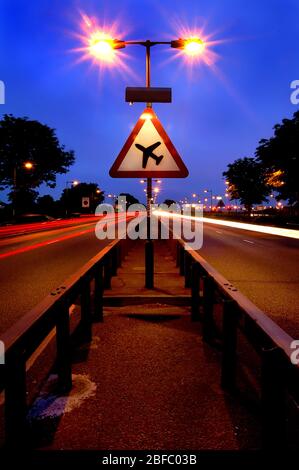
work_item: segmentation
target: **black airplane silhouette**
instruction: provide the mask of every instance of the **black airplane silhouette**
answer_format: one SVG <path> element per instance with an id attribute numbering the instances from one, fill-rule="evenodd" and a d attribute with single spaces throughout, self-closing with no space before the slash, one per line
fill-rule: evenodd
<path id="1" fill-rule="evenodd" d="M 142 151 L 143 155 L 142 168 L 146 168 L 148 160 L 150 157 L 154 159 L 156 161 L 156 165 L 159 165 L 162 159 L 163 159 L 163 155 L 158 156 L 153 153 L 154 150 L 160 145 L 161 145 L 161 142 L 157 142 L 147 147 L 145 147 L 139 144 L 135 144 L 136 148 Z"/>

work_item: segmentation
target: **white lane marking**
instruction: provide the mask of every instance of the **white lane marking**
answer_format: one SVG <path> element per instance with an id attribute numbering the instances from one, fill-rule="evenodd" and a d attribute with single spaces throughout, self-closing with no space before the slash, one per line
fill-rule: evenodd
<path id="1" fill-rule="evenodd" d="M 55 239 L 55 240 L 50 241 L 45 244 L 48 245 L 56 243 L 62 240 L 59 239 Z M 78 232 L 73 232 L 76 234 L 81 235 L 85 234 L 89 232 L 89 230 L 86 230 Z"/>
<path id="2" fill-rule="evenodd" d="M 255 243 L 249 240 L 244 239 L 243 241 L 247 243 L 254 244 L 255 244 Z"/>

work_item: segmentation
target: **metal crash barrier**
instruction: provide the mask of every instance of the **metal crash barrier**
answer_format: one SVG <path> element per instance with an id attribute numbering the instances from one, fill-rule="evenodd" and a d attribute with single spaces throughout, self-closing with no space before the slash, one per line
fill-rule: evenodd
<path id="1" fill-rule="evenodd" d="M 188 248 L 188 244 L 182 240 L 171 239 L 171 247 L 180 273 L 185 279 L 185 286 L 191 289 L 191 313 L 193 321 L 202 321 L 203 340 L 211 344 L 217 339 L 221 339 L 220 346 L 222 351 L 221 384 L 224 389 L 231 391 L 235 390 L 236 384 L 238 353 L 238 332 L 242 333 L 261 359 L 261 375 L 260 379 L 261 399 L 262 441 L 263 448 L 281 449 L 286 443 L 286 403 L 287 393 L 293 399 L 298 412 L 299 394 L 299 366 L 291 363 L 291 345 L 294 339 L 290 336 L 263 312 L 241 293 L 202 257 L 198 252 Z M 214 315 L 216 304 L 220 305 L 222 313 L 222 330 L 219 335 L 215 326 Z"/>
<path id="2" fill-rule="evenodd" d="M 8 446 L 24 446 L 24 436 L 26 436 L 27 395 L 26 376 L 26 363 L 54 328 L 56 339 L 56 367 L 58 378 L 58 390 L 65 393 L 72 388 L 72 375 L 70 331 L 70 307 L 79 300 L 81 313 L 79 327 L 82 340 L 90 341 L 92 336 L 92 322 L 103 320 L 103 290 L 111 287 L 111 277 L 115 275 L 122 259 L 126 255 L 130 241 L 127 239 L 115 240 L 110 243 L 73 275 L 61 286 L 51 293 L 47 297 L 2 335 L 1 339 L 5 345 L 5 364 L 0 364 L 0 387 L 5 393 L 4 411 L 5 415 L 5 441 Z M 91 282 L 94 286 L 92 297 L 91 293 Z"/>

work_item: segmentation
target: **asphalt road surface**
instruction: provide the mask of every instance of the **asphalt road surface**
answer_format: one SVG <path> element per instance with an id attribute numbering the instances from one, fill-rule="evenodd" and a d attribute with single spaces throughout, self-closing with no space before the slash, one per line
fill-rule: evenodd
<path id="1" fill-rule="evenodd" d="M 299 338 L 299 241 L 287 238 L 204 223 L 204 245 L 199 252 L 222 274 L 293 337 Z M 49 293 L 58 286 L 71 274 L 79 268 L 107 244 L 107 241 L 99 241 L 94 235 L 95 219 L 73 221 L 67 226 L 61 221 L 62 226 L 39 232 L 12 236 L 0 239 L 0 334 L 8 328 Z"/>
<path id="2" fill-rule="evenodd" d="M 67 226 L 62 222 L 62 228 L 51 229 L 40 232 L 0 239 L 0 334 L 6 330 L 54 289 L 92 257 L 96 255 L 110 240 L 101 241 L 96 238 L 95 233 L 96 218 L 81 220 L 74 221 Z"/>
<path id="3" fill-rule="evenodd" d="M 283 328 L 293 337 L 299 338 L 299 240 L 221 226 L 204 223 L 204 230 L 203 247 L 198 252 L 244 294 Z"/>

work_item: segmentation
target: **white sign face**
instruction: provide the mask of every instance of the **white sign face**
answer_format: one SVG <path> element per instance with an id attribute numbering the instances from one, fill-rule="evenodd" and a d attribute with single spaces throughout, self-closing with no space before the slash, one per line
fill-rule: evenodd
<path id="1" fill-rule="evenodd" d="M 147 108 L 141 116 L 112 167 L 109 174 L 113 177 L 177 177 L 187 177 L 188 171 L 157 117 L 151 108 Z"/>
<path id="2" fill-rule="evenodd" d="M 166 146 L 160 135 L 150 119 L 146 119 L 144 124 L 131 146 L 125 158 L 120 165 L 118 171 L 140 171 L 142 172 L 159 170 L 160 171 L 179 171 L 179 168 Z M 153 146 L 157 144 L 156 148 L 151 151 L 151 146 Z M 148 154 L 144 153 L 148 150 Z"/>
<path id="3" fill-rule="evenodd" d="M 90 198 L 88 197 L 82 197 L 82 207 L 85 208 L 89 208 L 90 206 Z"/>

